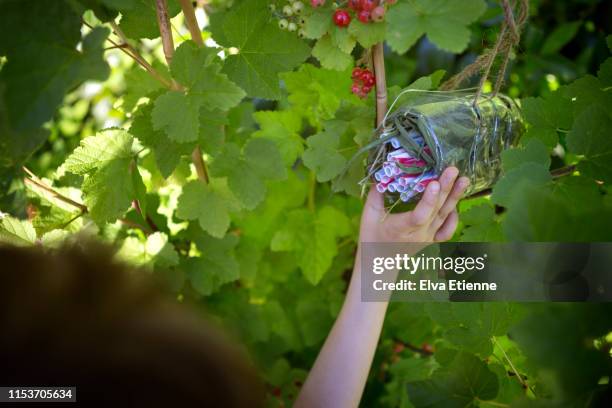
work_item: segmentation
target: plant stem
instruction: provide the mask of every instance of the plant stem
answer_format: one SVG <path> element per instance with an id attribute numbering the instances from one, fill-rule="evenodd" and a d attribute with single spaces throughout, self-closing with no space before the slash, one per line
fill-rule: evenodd
<path id="1" fill-rule="evenodd" d="M 317 184 L 315 172 L 311 171 L 309 177 L 309 182 L 308 203 L 308 207 L 311 212 L 315 212 L 316 184 Z"/>
<path id="2" fill-rule="evenodd" d="M 201 150 L 198 145 L 192 152 L 192 161 L 195 167 L 198 178 L 206 183 L 209 183 L 209 177 L 207 169 L 206 164 L 203 159 Z"/>
<path id="3" fill-rule="evenodd" d="M 154 222 L 149 215 L 147 215 L 143 214 L 139 201 L 139 200 L 136 199 L 132 201 L 132 206 L 147 223 L 147 224 L 153 232 L 155 232 L 159 231 L 158 227 L 157 226 Z"/>
<path id="4" fill-rule="evenodd" d="M 61 201 L 66 203 L 78 209 L 83 213 L 85 213 L 88 211 L 87 207 L 83 204 L 77 202 L 65 196 L 46 184 L 39 180 L 30 170 L 23 166 L 23 170 L 27 173 L 29 177 L 24 178 L 24 184 L 31 184 L 51 194 L 56 198 Z"/>
<path id="5" fill-rule="evenodd" d="M 373 46 L 372 51 L 372 57 L 375 77 L 376 85 L 375 83 L 376 93 L 376 126 L 378 126 L 382 123 L 387 111 L 387 94 L 385 70 L 384 55 L 384 44 L 381 42 Z"/>
<path id="6" fill-rule="evenodd" d="M 477 397 L 474 397 L 474 399 L 480 402 L 484 403 L 497 407 L 509 408 L 511 406 L 508 404 L 502 403 L 491 400 L 483 400 Z"/>
<path id="7" fill-rule="evenodd" d="M 194 9 L 190 0 L 180 0 L 181 7 L 185 18 L 185 22 L 190 32 L 193 41 L 200 47 L 204 46 L 204 43 L 202 39 L 201 32 L 198 26 Z M 202 152 L 199 145 L 192 151 L 192 161 L 195 167 L 199 179 L 205 183 L 209 183 L 208 170 L 202 156 Z"/>
<path id="8" fill-rule="evenodd" d="M 497 341 L 495 337 L 493 335 L 492 340 L 495 346 L 497 346 L 510 366 L 512 370 L 523 387 L 528 388 L 527 384 L 526 383 L 508 356 L 505 351 Z"/>
<path id="9" fill-rule="evenodd" d="M 204 44 L 202 37 L 201 32 L 199 28 L 195 14 L 194 8 L 190 0 L 179 0 L 185 19 L 185 23 L 191 35 L 193 41 L 199 46 L 203 46 Z"/>
<path id="10" fill-rule="evenodd" d="M 168 65 L 172 64 L 171 63 L 174 51 L 174 47 L 170 22 L 167 10 L 167 4 L 166 0 L 156 0 L 156 11 L 157 19 L 161 37 L 164 54 Z"/>
<path id="11" fill-rule="evenodd" d="M 162 83 L 166 88 L 171 88 L 171 82 L 165 78 L 156 70 L 139 54 L 137 50 L 130 45 L 127 38 L 123 32 L 115 22 L 111 20 L 110 24 L 114 32 L 121 40 L 123 44 L 118 44 L 109 38 L 106 40 L 125 53 L 133 59 L 140 65 L 155 79 Z M 93 27 L 84 21 L 83 24 L 93 29 Z"/>

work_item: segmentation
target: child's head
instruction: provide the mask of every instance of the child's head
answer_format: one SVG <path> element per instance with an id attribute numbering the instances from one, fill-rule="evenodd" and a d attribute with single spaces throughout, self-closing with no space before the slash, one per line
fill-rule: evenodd
<path id="1" fill-rule="evenodd" d="M 215 328 L 158 291 L 145 271 L 131 269 L 114 261 L 112 251 L 108 248 L 89 243 L 86 248 L 74 246 L 51 252 L 36 248 L 0 247 L 0 384 L 6 386 L 77 386 L 76 401 L 96 403 L 108 406 L 252 407 L 261 405 L 262 390 L 254 371 L 247 362 L 245 355 Z"/>

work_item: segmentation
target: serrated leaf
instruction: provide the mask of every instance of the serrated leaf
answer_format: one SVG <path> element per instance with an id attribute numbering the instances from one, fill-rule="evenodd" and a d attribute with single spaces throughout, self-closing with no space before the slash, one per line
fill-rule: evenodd
<path id="1" fill-rule="evenodd" d="M 264 199 L 266 191 L 264 180 L 278 180 L 287 177 L 283 161 L 273 141 L 261 138 L 251 138 L 245 145 L 243 151 L 233 144 L 226 144 L 222 153 L 216 157 L 210 168 L 212 176 L 227 177 L 229 187 L 234 195 L 240 200 L 242 205 L 248 209 L 253 209 Z"/>
<path id="2" fill-rule="evenodd" d="M 336 239 L 349 233 L 350 229 L 348 218 L 343 213 L 332 207 L 326 206 L 318 210 L 316 214 L 304 209 L 298 209 L 287 214 L 287 220 L 284 226 L 274 236 L 271 243 L 271 250 L 276 251 L 291 251 L 295 253 L 299 265 L 306 278 L 314 285 L 318 284 L 330 267 L 333 260 L 337 253 Z"/>
<path id="3" fill-rule="evenodd" d="M 240 276 L 239 265 L 235 255 L 235 250 L 238 240 L 235 235 L 229 234 L 222 238 L 217 238 L 206 235 L 196 237 L 196 244 L 202 253 L 200 257 L 186 259 L 181 265 L 185 271 L 194 289 L 200 294 L 204 296 L 208 296 L 216 291 L 224 284 L 237 280 Z"/>
<path id="4" fill-rule="evenodd" d="M 331 29 L 330 34 L 333 44 L 346 54 L 350 54 L 353 50 L 356 44 L 356 40 L 354 36 L 345 28 L 338 27 L 334 25 Z"/>
<path id="5" fill-rule="evenodd" d="M 347 159 L 339 152 L 340 138 L 342 134 L 347 128 L 345 122 L 338 122 L 341 126 L 333 126 L 328 122 L 326 131 L 319 133 L 308 138 L 307 143 L 308 148 L 304 151 L 303 158 L 304 164 L 310 169 L 314 171 L 319 182 L 323 182 L 331 180 L 340 174 L 347 163 Z"/>
<path id="6" fill-rule="evenodd" d="M 460 219 L 465 226 L 461 232 L 461 241 L 468 242 L 499 242 L 504 240 L 501 224 L 496 220 L 494 207 L 489 204 L 482 204 L 473 207 L 460 214 Z"/>
<path id="7" fill-rule="evenodd" d="M 539 163 L 527 162 L 507 172 L 497 183 L 494 187 L 491 197 L 491 201 L 496 204 L 503 206 L 508 206 L 512 201 L 514 196 L 517 192 L 516 186 L 520 183 L 526 183 L 536 187 L 540 186 L 544 186 L 552 180 L 552 178 L 547 168 L 543 165 Z"/>
<path id="8" fill-rule="evenodd" d="M 133 160 L 132 146 L 134 137 L 122 129 L 108 129 L 100 132 L 96 135 L 83 139 L 80 144 L 66 160 L 63 166 L 66 170 L 72 173 L 86 176 L 82 186 L 85 203 L 92 218 L 99 224 L 116 220 L 126 211 L 132 200 L 136 198 L 137 192 L 144 189 L 140 175 L 133 173 L 138 171 Z"/>
<path id="9" fill-rule="evenodd" d="M 304 29 L 305 37 L 311 39 L 318 39 L 328 32 L 332 26 L 332 19 L 330 15 L 330 10 L 325 8 L 315 8 L 310 15 L 305 17 L 305 23 L 303 29 Z"/>
<path id="10" fill-rule="evenodd" d="M 221 26 L 213 26 L 213 37 L 224 46 L 237 48 L 239 53 L 228 55 L 223 70 L 229 77 L 233 81 L 245 89 L 249 96 L 271 99 L 277 99 L 281 96 L 278 77 L 279 73 L 291 70 L 308 57 L 310 50 L 308 46 L 294 34 L 279 29 L 276 23 L 271 23 L 272 16 L 267 6 L 268 2 L 264 0 L 247 0 L 235 5 L 223 18 Z"/>
<path id="11" fill-rule="evenodd" d="M 203 230 L 208 232 L 211 236 L 219 238 L 224 236 L 230 224 L 230 218 L 228 213 L 226 200 L 223 196 L 200 181 L 193 181 L 183 186 L 183 190 L 181 195 L 178 200 L 176 212 L 177 217 L 187 220 L 197 220 Z"/>
<path id="12" fill-rule="evenodd" d="M 36 240 L 36 231 L 30 222 L 25 220 L 20 220 L 9 215 L 4 214 L 0 214 L 0 242 L 7 244 L 18 246 L 30 246 L 34 244 Z"/>
<path id="13" fill-rule="evenodd" d="M 555 92 L 539 98 L 529 97 L 521 100 L 522 108 L 526 119 L 530 126 L 524 138 L 535 138 L 539 139 L 548 147 L 553 147 L 558 143 L 557 129 L 564 130 L 570 129 L 573 117 L 572 110 L 572 102 L 559 93 Z"/>
<path id="14" fill-rule="evenodd" d="M 303 140 L 300 134 L 302 127 L 302 119 L 294 110 L 280 110 L 276 111 L 259 111 L 252 114 L 260 129 L 252 134 L 253 137 L 262 137 L 274 141 L 280 152 L 284 162 L 288 166 L 292 165 L 303 152 Z"/>
<path id="15" fill-rule="evenodd" d="M 565 86 L 560 89 L 565 97 L 571 99 L 574 111 L 574 117 L 576 118 L 585 110 L 593 105 L 608 106 L 612 106 L 612 93 L 606 91 L 601 81 L 597 78 L 591 75 L 587 75 L 578 79 L 569 85 Z"/>
<path id="16" fill-rule="evenodd" d="M 580 161 L 577 168 L 584 174 L 597 180 L 602 180 L 608 183 L 612 181 L 612 139 L 609 134 L 612 130 L 612 120 L 602 107 L 595 105 L 586 109 L 577 117 L 570 133 L 567 138 L 568 147 L 573 153 L 584 155 L 584 160 Z"/>
<path id="17" fill-rule="evenodd" d="M 297 71 L 281 75 L 289 93 L 289 100 L 293 108 L 298 110 L 302 115 L 307 117 L 314 124 L 319 123 L 320 121 L 333 118 L 340 105 L 342 100 L 350 99 L 351 77 L 350 71 L 337 71 L 317 68 L 310 64 L 303 64 Z"/>
<path id="18" fill-rule="evenodd" d="M 384 41 L 387 28 L 386 22 L 372 22 L 365 24 L 354 18 L 348 28 L 348 32 L 357 39 L 357 40 L 364 48 L 368 48 L 379 42 L 383 42 Z"/>
<path id="19" fill-rule="evenodd" d="M 154 130 L 164 130 L 170 139 L 176 142 L 183 143 L 197 140 L 199 133 L 199 118 L 201 103 L 199 99 L 178 91 L 169 91 L 156 99 L 152 114 L 152 121 Z"/>
<path id="20" fill-rule="evenodd" d="M 539 139 L 530 139 L 524 147 L 519 147 L 510 149 L 503 151 L 501 155 L 502 159 L 503 168 L 506 172 L 518 167 L 524 163 L 537 163 L 542 165 L 546 168 L 549 168 L 551 163 L 549 152 L 545 145 Z"/>
<path id="21" fill-rule="evenodd" d="M 467 26 L 478 18 L 486 9 L 486 3 L 481 0 L 472 0 L 459 2 L 452 0 L 416 0 L 411 2 L 401 2 L 394 6 L 386 16 L 387 26 L 387 41 L 393 50 L 398 53 L 403 54 L 424 34 L 435 44 L 442 49 L 456 53 L 463 51 L 469 43 L 470 32 Z"/>
<path id="22" fill-rule="evenodd" d="M 344 52 L 333 43 L 330 35 L 326 35 L 318 40 L 312 51 L 312 53 L 320 62 L 323 67 L 327 69 L 339 70 L 340 71 L 345 70 L 352 65 L 353 60 L 350 54 Z"/>
<path id="23" fill-rule="evenodd" d="M 431 379 L 407 384 L 408 395 L 413 404 L 418 407 L 445 408 L 462 408 L 474 405 L 477 401 L 494 399 L 498 395 L 499 386 L 497 377 L 487 366 L 484 362 L 471 354 L 460 351 L 455 356 L 450 364 L 435 371 Z"/>

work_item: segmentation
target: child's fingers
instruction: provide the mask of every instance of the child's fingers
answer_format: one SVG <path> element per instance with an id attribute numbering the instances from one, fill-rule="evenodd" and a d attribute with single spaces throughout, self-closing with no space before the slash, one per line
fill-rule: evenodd
<path id="1" fill-rule="evenodd" d="M 419 202 L 413 211 L 404 214 L 405 225 L 409 227 L 421 227 L 427 224 L 438 210 L 440 190 L 440 183 L 436 181 L 432 181 L 427 187 Z"/>
<path id="2" fill-rule="evenodd" d="M 444 221 L 448 216 L 455 208 L 458 202 L 469 185 L 470 181 L 467 177 L 460 177 L 454 184 L 452 190 L 448 196 L 446 200 L 442 206 L 439 212 L 439 218 Z"/>
<path id="3" fill-rule="evenodd" d="M 456 229 L 458 222 L 458 215 L 456 210 L 453 210 L 448 216 L 440 228 L 436 233 L 434 237 L 434 241 L 439 242 L 448 240 L 452 238 Z"/>
<path id="4" fill-rule="evenodd" d="M 440 192 L 438 200 L 438 207 L 440 207 L 444 204 L 452 189 L 454 185 L 459 172 L 456 167 L 450 167 L 445 169 L 439 179 L 440 185 Z"/>

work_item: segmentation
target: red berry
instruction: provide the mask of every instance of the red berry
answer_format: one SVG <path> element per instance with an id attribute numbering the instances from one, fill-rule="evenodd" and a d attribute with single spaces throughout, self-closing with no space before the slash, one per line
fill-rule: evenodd
<path id="1" fill-rule="evenodd" d="M 333 23 L 339 27 L 345 27 L 349 25 L 351 20 L 351 18 L 349 14 L 346 10 L 342 9 L 339 9 L 334 12 L 333 17 Z"/>
<path id="2" fill-rule="evenodd" d="M 360 68 L 357 67 L 353 69 L 352 74 L 352 79 L 358 79 L 361 77 L 363 70 Z"/>
<path id="3" fill-rule="evenodd" d="M 422 351 L 428 354 L 432 354 L 435 350 L 434 350 L 433 346 L 427 343 L 423 343 L 422 347 Z"/>
<path id="4" fill-rule="evenodd" d="M 372 88 L 372 86 L 368 85 L 363 85 L 361 89 L 365 94 L 366 92 L 366 94 L 370 92 Z"/>
<path id="5" fill-rule="evenodd" d="M 360 1 L 361 9 L 367 11 L 372 11 L 377 5 L 378 7 L 379 2 L 378 0 L 362 0 Z"/>
<path id="6" fill-rule="evenodd" d="M 372 72 L 368 70 L 363 70 L 360 76 L 360 78 L 364 83 L 368 82 L 373 79 L 374 76 Z"/>
<path id="7" fill-rule="evenodd" d="M 380 22 L 384 20 L 385 14 L 385 8 L 381 6 L 379 6 L 373 9 L 371 13 L 371 19 L 376 22 Z"/>
<path id="8" fill-rule="evenodd" d="M 360 0 L 349 0 L 348 3 L 348 7 L 353 10 L 355 11 L 359 11 L 361 7 L 360 2 Z"/>
<path id="9" fill-rule="evenodd" d="M 324 5 L 325 4 L 325 0 L 311 0 L 311 3 L 312 7 L 319 7 Z"/>
<path id="10" fill-rule="evenodd" d="M 370 20 L 370 12 L 366 10 L 361 10 L 358 14 L 358 19 L 363 23 L 368 23 Z"/>
<path id="11" fill-rule="evenodd" d="M 367 81 L 364 81 L 364 84 L 371 87 L 372 85 L 373 87 L 375 83 L 375 79 L 372 75 L 372 77 L 369 77 Z"/>
<path id="12" fill-rule="evenodd" d="M 353 83 L 353 84 L 351 88 L 351 92 L 356 95 L 357 95 L 361 92 L 361 88 L 357 83 Z"/>

